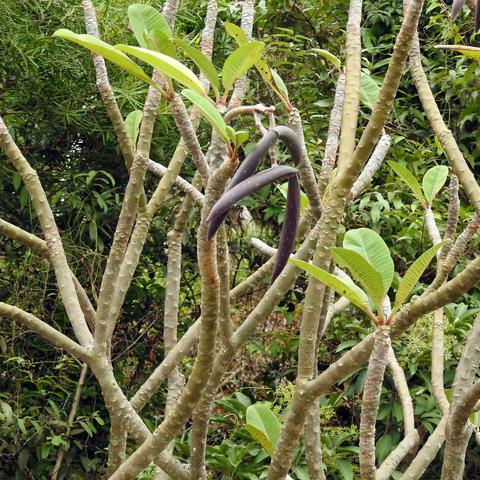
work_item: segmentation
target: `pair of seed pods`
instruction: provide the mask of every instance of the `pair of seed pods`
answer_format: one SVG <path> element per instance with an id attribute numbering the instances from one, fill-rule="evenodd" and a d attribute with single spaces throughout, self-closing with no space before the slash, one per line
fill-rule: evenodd
<path id="1" fill-rule="evenodd" d="M 215 204 L 206 219 L 209 223 L 207 236 L 209 240 L 213 237 L 227 216 L 229 211 L 236 203 L 265 186 L 283 179 L 288 179 L 288 187 L 284 222 L 282 227 L 276 260 L 272 274 L 272 282 L 276 279 L 285 266 L 294 247 L 300 208 L 300 186 L 296 169 L 285 165 L 275 166 L 255 174 L 256 169 L 270 148 L 278 139 L 282 140 L 288 149 L 294 163 L 298 165 L 300 161 L 302 150 L 300 142 L 294 131 L 285 126 L 277 126 L 268 132 L 257 144 L 249 155 L 245 158 L 228 185 L 224 193 Z"/>

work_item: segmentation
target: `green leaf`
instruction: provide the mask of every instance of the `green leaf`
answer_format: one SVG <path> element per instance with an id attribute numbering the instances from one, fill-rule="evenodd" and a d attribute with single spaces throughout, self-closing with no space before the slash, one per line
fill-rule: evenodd
<path id="1" fill-rule="evenodd" d="M 422 181 L 423 191 L 429 205 L 431 205 L 435 196 L 441 189 L 444 185 L 447 179 L 449 170 L 447 166 L 434 166 L 427 171 L 424 176 Z"/>
<path id="2" fill-rule="evenodd" d="M 416 284 L 435 255 L 438 250 L 442 247 L 445 242 L 440 242 L 440 243 L 432 247 L 423 253 L 410 267 L 404 275 L 399 284 L 394 304 L 392 311 L 392 315 L 395 314 L 410 294 Z"/>
<path id="3" fill-rule="evenodd" d="M 471 58 L 479 62 L 480 60 L 480 48 L 476 47 L 460 45 L 436 45 L 435 48 L 443 49 L 453 51 L 460 53 L 469 58 Z"/>
<path id="4" fill-rule="evenodd" d="M 333 260 L 341 267 L 345 267 L 349 269 L 353 278 L 360 283 L 375 305 L 379 316 L 381 315 L 382 309 L 382 303 L 386 293 L 382 277 L 380 273 L 374 269 L 364 257 L 355 251 L 344 248 L 332 248 L 331 251 Z"/>
<path id="5" fill-rule="evenodd" d="M 361 75 L 360 88 L 360 100 L 368 107 L 373 111 L 380 89 L 378 83 L 368 74 L 362 71 Z"/>
<path id="6" fill-rule="evenodd" d="M 296 259 L 289 259 L 289 262 L 304 270 L 335 291 L 342 296 L 346 297 L 349 301 L 370 316 L 374 316 L 370 309 L 368 298 L 366 293 L 353 283 L 348 283 L 344 280 L 327 272 L 320 268 L 303 261 Z"/>
<path id="7" fill-rule="evenodd" d="M 365 258 L 376 271 L 380 273 L 384 286 L 384 296 L 387 293 L 393 280 L 394 272 L 394 267 L 390 252 L 387 246 L 381 237 L 375 232 L 367 228 L 362 228 L 350 230 L 346 233 L 343 242 L 343 247 L 350 250 L 353 250 Z"/>
<path id="8" fill-rule="evenodd" d="M 301 212 L 302 212 L 309 206 L 309 202 L 308 198 L 305 193 L 301 190 L 300 197 L 300 204 Z M 287 198 L 288 188 L 288 181 L 287 183 L 277 184 L 276 187 L 281 193 L 284 198 Z"/>
<path id="9" fill-rule="evenodd" d="M 248 69 L 253 66 L 260 57 L 262 52 L 265 47 L 265 43 L 258 41 L 251 41 L 239 47 L 228 56 L 223 66 L 222 73 L 222 82 L 226 93 L 230 90 L 237 79 L 247 72 Z"/>
<path id="10" fill-rule="evenodd" d="M 249 432 L 262 446 L 271 457 L 274 451 L 275 446 L 280 436 L 281 424 L 275 415 L 266 404 L 257 403 L 248 407 L 246 413 L 246 423 L 245 427 Z"/>
<path id="11" fill-rule="evenodd" d="M 140 67 L 121 51 L 115 47 L 101 40 L 94 36 L 86 34 L 78 34 L 66 29 L 59 29 L 52 35 L 66 39 L 78 44 L 103 57 L 142 80 L 152 85 L 154 85 L 150 78 Z"/>
<path id="12" fill-rule="evenodd" d="M 341 63 L 340 59 L 333 54 L 328 51 L 324 49 L 317 48 L 313 48 L 308 51 L 318 54 L 335 65 L 336 68 L 339 69 L 341 68 Z"/>
<path id="13" fill-rule="evenodd" d="M 286 107 L 289 107 L 289 103 L 288 92 L 285 85 L 279 75 L 275 72 L 277 79 L 277 83 L 275 82 L 272 71 L 266 62 L 260 57 L 255 64 L 256 68 L 261 75 L 264 80 L 267 84 L 278 96 L 282 102 Z M 277 86 L 278 81 L 283 89 L 284 87 L 284 92 L 282 93 Z"/>
<path id="14" fill-rule="evenodd" d="M 182 91 L 182 95 L 189 99 L 193 104 L 197 106 L 205 117 L 209 122 L 216 130 L 220 136 L 224 139 L 226 143 L 229 143 L 229 136 L 227 130 L 227 126 L 221 115 L 216 108 L 209 99 L 201 95 L 194 91 L 186 89 Z"/>
<path id="15" fill-rule="evenodd" d="M 175 59 L 177 59 L 177 53 L 174 45 L 172 41 L 167 34 L 160 29 L 159 28 L 155 28 L 148 34 L 147 39 L 148 48 L 157 51 Z"/>
<path id="16" fill-rule="evenodd" d="M 415 177 L 409 170 L 398 163 L 393 161 L 387 161 L 388 164 L 392 169 L 409 187 L 416 196 L 420 202 L 426 203 L 421 187 L 418 181 Z"/>
<path id="17" fill-rule="evenodd" d="M 336 459 L 335 462 L 336 467 L 337 467 L 339 472 L 344 480 L 353 480 L 354 476 L 354 471 L 352 465 L 348 461 L 341 459 Z"/>
<path id="18" fill-rule="evenodd" d="M 139 110 L 136 110 L 129 113 L 125 120 L 125 125 L 127 132 L 128 136 L 133 147 L 135 148 L 139 132 L 140 124 L 142 120 L 143 116 L 143 112 Z"/>
<path id="19" fill-rule="evenodd" d="M 217 98 L 220 96 L 219 90 L 220 86 L 217 70 L 213 64 L 201 51 L 194 47 L 179 39 L 174 39 L 174 43 L 180 47 L 184 52 L 196 65 L 199 69 L 205 76 L 210 83 L 214 91 Z"/>
<path id="20" fill-rule="evenodd" d="M 284 96 L 288 104 L 290 103 L 289 98 L 288 90 L 285 84 L 279 74 L 272 68 L 270 69 L 271 73 L 276 87 L 281 94 L 283 96 Z"/>
<path id="21" fill-rule="evenodd" d="M 203 95 L 205 95 L 202 85 L 194 73 L 178 61 L 162 53 L 142 48 L 125 45 L 116 45 L 117 48 L 130 54 L 140 59 L 149 64 L 161 72 L 177 81 L 183 85 Z"/>
<path id="22" fill-rule="evenodd" d="M 142 4 L 133 4 L 128 7 L 128 16 L 131 27 L 139 45 L 143 48 L 149 48 L 144 35 L 146 31 L 147 38 L 154 29 L 158 29 L 165 33 L 169 37 L 173 36 L 167 21 L 160 12 L 150 5 Z"/>
<path id="23" fill-rule="evenodd" d="M 226 31 L 228 35 L 234 39 L 236 43 L 240 46 L 248 42 L 248 39 L 246 34 L 242 28 L 232 23 L 228 22 L 224 22 L 224 26 Z"/>
<path id="24" fill-rule="evenodd" d="M 240 130 L 235 132 L 235 146 L 238 147 L 242 145 L 248 140 L 249 136 L 249 135 L 248 131 L 242 130 Z"/>

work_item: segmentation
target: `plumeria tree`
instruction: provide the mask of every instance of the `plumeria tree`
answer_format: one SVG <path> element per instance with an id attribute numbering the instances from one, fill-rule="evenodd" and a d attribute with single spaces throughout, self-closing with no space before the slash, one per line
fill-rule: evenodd
<path id="1" fill-rule="evenodd" d="M 243 0 L 241 25 L 221 25 L 237 44 L 218 70 L 212 59 L 218 9 L 216 0 L 209 0 L 199 49 L 174 33 L 178 1 L 166 0 L 162 12 L 146 4 L 130 5 L 127 15 L 138 45 L 112 45 L 100 39 L 93 1 L 83 0 L 86 34 L 59 28 L 55 33 L 56 41 L 71 41 L 91 52 L 99 93 L 116 134 L 128 180 L 119 217 L 95 303 L 78 280 L 66 257 L 56 220 L 39 177 L 0 118 L 0 146 L 24 182 L 43 233 L 41 238 L 0 219 L 0 232 L 49 260 L 55 273 L 57 287 L 76 338 L 70 338 L 43 319 L 12 305 L 0 302 L 0 315 L 31 329 L 56 348 L 61 348 L 84 364 L 79 383 L 80 390 L 89 368 L 99 385 L 110 416 L 108 479 L 132 479 L 154 462 L 156 478 L 207 479 L 209 474 L 205 461 L 208 428 L 217 391 L 238 353 L 305 271 L 308 275 L 299 336 L 296 381 L 288 414 L 282 425 L 262 406 L 247 411 L 248 430 L 269 455 L 268 480 L 290 478 L 292 462 L 302 433 L 305 439 L 305 459 L 310 479 L 326 479 L 322 456 L 318 399 L 344 378 L 368 364 L 361 411 L 359 448 L 360 478 L 367 480 L 389 479 L 393 473 L 405 480 L 420 478 L 445 444 L 442 479 L 462 479 L 468 442 L 476 427 L 468 420 L 480 400 L 480 384 L 476 379 L 479 355 L 480 320 L 475 321 L 461 355 L 450 397 L 443 386 L 443 307 L 472 289 L 480 280 L 480 259 L 471 260 L 460 273 L 450 277 L 480 223 L 480 188 L 438 108 L 422 67 L 417 28 L 424 1 L 407 0 L 387 70 L 367 123 L 357 136 L 361 83 L 361 47 L 362 0 L 351 0 L 346 29 L 345 65 L 326 51 L 319 52 L 340 66 L 323 161 L 313 169 L 304 138 L 301 115 L 289 99 L 287 86 L 266 59 L 264 42 L 252 38 L 255 0 Z M 389 165 L 420 200 L 432 246 L 419 253 L 397 284 L 393 283 L 395 267 L 386 241 L 366 226 L 346 232 L 341 248 L 336 241 L 347 209 L 369 184 L 385 158 L 391 141 L 384 130 L 407 64 L 426 115 L 446 154 L 442 164 L 429 170 L 420 182 L 404 164 L 390 160 Z M 181 192 L 169 236 L 164 315 L 164 359 L 130 399 L 116 379 L 111 339 L 153 222 L 174 186 Z M 250 233 L 248 211 L 234 208 L 235 204 L 263 186 L 287 180 L 285 216 L 278 246 L 271 246 L 252 236 L 251 245 L 271 258 L 238 284 L 232 284 L 228 239 L 232 225 L 242 223 Z M 428 313 L 433 313 L 432 356 L 432 391 L 443 419 L 422 445 L 415 425 L 414 402 L 391 342 Z M 317 351 L 331 319 L 350 304 L 373 323 L 373 332 L 321 372 L 317 370 Z M 178 339 L 183 235 L 194 209 L 198 210 L 196 247 L 201 285 L 201 317 Z M 391 372 L 403 409 L 404 437 L 379 466 L 375 459 L 376 423 L 386 368 Z M 172 158 L 164 165 L 151 160 L 150 150 L 159 102 L 167 104 L 181 137 Z M 123 69 L 145 83 L 146 96 L 143 111 L 121 112 L 107 74 L 107 67 Z M 276 99 L 277 105 L 244 105 L 247 74 L 256 68 Z M 166 403 L 161 422 L 152 432 L 142 419 L 141 411 L 165 381 L 169 384 Z M 270 285 L 238 326 L 232 322 L 231 306 L 267 278 Z M 249 134 L 236 127 L 239 116 L 251 116 L 256 126 L 255 146 L 243 161 L 239 153 Z M 457 235 L 460 188 L 476 212 L 465 231 Z M 182 459 L 173 454 L 174 441 L 183 431 L 191 421 L 191 450 Z M 448 217 L 440 220 L 434 213 L 436 195 L 449 179 Z M 436 276 L 424 291 L 412 297 L 412 291 L 432 261 L 436 262 Z M 202 117 L 211 125 L 211 139 L 205 152 L 196 133 Z M 196 354 L 188 379 L 183 377 L 182 360 L 194 347 Z M 197 170 L 192 178 L 182 178 L 182 166 L 189 155 Z M 149 197 L 144 188 L 147 172 L 158 178 L 155 190 Z M 282 144 L 291 163 L 279 165 L 277 148 Z M 280 110 L 286 113 L 287 125 L 275 125 Z M 134 439 L 137 448 L 127 454 L 127 438 Z M 55 479 L 63 462 L 60 454 L 54 469 Z M 259 168 L 267 153 L 272 166 Z M 269 130 L 262 125 L 263 116 L 269 120 Z"/>

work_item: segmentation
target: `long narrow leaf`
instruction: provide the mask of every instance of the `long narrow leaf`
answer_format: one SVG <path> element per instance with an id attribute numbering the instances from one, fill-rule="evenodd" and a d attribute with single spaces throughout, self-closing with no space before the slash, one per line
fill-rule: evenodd
<path id="1" fill-rule="evenodd" d="M 410 267 L 400 281 L 391 315 L 395 314 L 407 298 L 428 266 L 438 250 L 443 246 L 444 242 L 440 242 L 423 253 Z"/>
<path id="2" fill-rule="evenodd" d="M 149 47 L 145 39 L 145 33 L 147 37 L 155 29 L 159 29 L 167 35 L 167 37 L 171 37 L 172 33 L 167 21 L 162 14 L 153 7 L 146 4 L 133 4 L 128 7 L 128 16 L 131 27 L 139 45 L 143 48 L 149 48 Z"/>
<path id="3" fill-rule="evenodd" d="M 343 242 L 343 247 L 356 252 L 365 258 L 370 265 L 381 275 L 384 286 L 384 290 L 383 297 L 387 294 L 392 282 L 394 274 L 394 265 L 388 247 L 380 236 L 375 232 L 367 228 L 351 229 L 346 233 Z"/>
<path id="4" fill-rule="evenodd" d="M 179 39 L 174 39 L 174 43 L 180 47 L 183 51 L 196 65 L 199 69 L 205 76 L 210 83 L 215 93 L 216 97 L 220 97 L 219 91 L 220 85 L 217 70 L 213 64 L 201 51 L 194 47 Z"/>
<path id="5" fill-rule="evenodd" d="M 140 124 L 143 117 L 143 112 L 140 110 L 136 110 L 129 113 L 125 120 L 125 125 L 127 132 L 127 134 L 133 147 L 135 148 L 137 141 L 139 130 Z"/>
<path id="6" fill-rule="evenodd" d="M 335 291 L 349 300 L 353 304 L 373 318 L 374 316 L 370 309 L 367 294 L 354 284 L 348 284 L 343 280 L 334 275 L 331 274 L 320 268 L 303 261 L 296 259 L 290 259 L 289 261 L 309 274 L 314 276 L 320 281 Z"/>
<path id="7" fill-rule="evenodd" d="M 373 268 L 367 260 L 361 255 L 355 251 L 344 248 L 332 248 L 331 251 L 333 260 L 341 267 L 345 267 L 349 269 L 353 278 L 359 283 L 370 297 L 375 305 L 380 316 L 382 302 L 385 296 L 384 285 L 381 274 Z"/>
<path id="8" fill-rule="evenodd" d="M 297 175 L 294 175 L 289 178 L 287 198 L 284 220 L 281 232 L 276 261 L 272 273 L 272 282 L 278 277 L 287 263 L 294 246 L 299 217 L 300 207 L 300 187 Z"/>
<path id="9" fill-rule="evenodd" d="M 448 175 L 448 166 L 434 166 L 427 171 L 424 176 L 422 182 L 423 191 L 429 205 L 431 205 L 434 198 L 444 185 L 447 179 Z"/>
<path id="10" fill-rule="evenodd" d="M 256 41 L 251 41 L 239 47 L 228 56 L 222 68 L 222 82 L 226 93 L 231 89 L 235 81 L 250 69 L 260 57 L 265 46 L 264 42 Z"/>
<path id="11" fill-rule="evenodd" d="M 246 34 L 242 28 L 232 23 L 228 22 L 224 22 L 224 27 L 228 35 L 234 39 L 236 43 L 240 46 L 248 42 L 248 38 Z"/>
<path id="12" fill-rule="evenodd" d="M 154 28 L 147 36 L 147 41 L 149 49 L 157 51 L 175 59 L 177 59 L 177 53 L 174 45 L 172 41 L 165 32 L 158 28 Z"/>
<path id="13" fill-rule="evenodd" d="M 209 122 L 216 130 L 221 137 L 228 143 L 229 139 L 227 131 L 227 127 L 223 118 L 216 108 L 209 99 L 204 96 L 200 95 L 196 92 L 192 90 L 186 89 L 182 91 L 182 95 L 189 99 L 193 104 L 197 106 L 205 117 Z"/>
<path id="14" fill-rule="evenodd" d="M 426 201 L 423 194 L 422 189 L 418 181 L 415 177 L 409 170 L 398 163 L 393 161 L 388 161 L 387 163 L 394 171 L 409 187 L 420 201 L 426 203 Z"/>
<path id="15" fill-rule="evenodd" d="M 101 40 L 94 36 L 87 34 L 78 34 L 66 29 L 58 29 L 52 36 L 63 38 L 78 44 L 114 63 L 121 68 L 132 74 L 138 78 L 152 85 L 154 85 L 149 76 L 140 67 L 121 51 L 115 47 Z"/>
<path id="16" fill-rule="evenodd" d="M 115 47 L 140 59 L 149 64 L 161 72 L 177 81 L 186 87 L 191 89 L 202 95 L 205 95 L 202 85 L 194 73 L 178 61 L 162 53 L 142 48 L 125 45 L 118 45 Z"/>

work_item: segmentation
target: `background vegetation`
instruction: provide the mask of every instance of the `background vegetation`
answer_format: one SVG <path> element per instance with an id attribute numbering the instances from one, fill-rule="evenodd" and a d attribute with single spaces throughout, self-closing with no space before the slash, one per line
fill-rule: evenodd
<path id="1" fill-rule="evenodd" d="M 106 115 L 98 97 L 90 57 L 71 44 L 54 41 L 50 36 L 59 26 L 83 31 L 82 9 L 77 0 L 3 0 L 0 23 L 0 110 L 48 191 L 75 272 L 96 298 L 105 246 L 110 244 L 125 181 L 124 168 Z M 65 479 L 97 478 L 106 467 L 100 460 L 107 442 L 98 428 L 109 420 L 96 383 L 87 380 L 76 422 L 69 436 L 65 435 L 67 416 L 81 366 L 74 360 L 9 320 L 0 319 L 0 479 L 48 479 L 59 447 L 67 448 Z M 266 453 L 245 429 L 246 406 L 257 401 L 268 401 L 280 420 L 288 408 L 295 363 L 301 281 L 250 343 L 238 363 L 242 367 L 223 384 L 211 432 L 215 445 L 208 450 L 208 465 L 218 468 L 218 478 L 261 479 L 269 463 Z M 322 158 L 337 69 L 311 49 L 324 48 L 342 59 L 347 2 L 267 0 L 258 2 L 254 36 L 267 41 L 269 58 L 287 84 L 293 102 L 301 112 L 311 160 Z M 480 75 L 478 64 L 433 48 L 436 43 L 472 43 L 470 18 L 449 20 L 449 6 L 440 0 L 427 0 L 420 30 L 426 69 L 443 114 L 456 135 L 473 169 L 480 152 Z M 166 259 L 162 253 L 170 223 L 156 222 L 125 305 L 112 349 L 125 392 L 133 392 L 163 355 L 161 332 Z M 401 273 L 428 242 L 417 200 L 385 164 L 367 191 L 354 204 L 345 223 L 347 229 L 367 225 L 383 236 Z M 17 305 L 68 331 L 68 322 L 57 296 L 50 264 L 0 236 L 0 300 Z M 331 395 L 321 398 L 324 458 L 332 479 L 349 479 L 355 476 L 358 415 L 365 370 L 345 380 Z M 394 142 L 386 159 L 404 163 L 418 176 L 440 161 L 442 148 L 431 132 L 407 74 L 388 128 Z M 431 432 L 441 416 L 430 393 L 430 325 L 427 317 L 395 345 L 415 400 L 416 415 L 424 432 Z M 374 82 L 383 75 L 395 32 L 393 28 L 402 8 L 400 1 L 366 1 L 362 34 L 364 74 Z M 38 234 L 28 196 L 17 175 L 4 161 L 0 161 L 0 217 Z M 448 308 L 446 382 L 448 389 L 464 337 L 480 307 L 480 291 L 475 290 Z M 343 350 L 359 342 L 372 328 L 366 321 L 348 311 L 335 319 L 321 348 L 320 371 Z M 387 379 L 380 414 L 377 459 L 384 459 L 400 437 L 402 414 L 392 381 Z M 257 234 L 268 243 L 278 237 L 285 198 L 266 189 L 247 201 L 263 230 Z M 199 281 L 194 265 L 196 253 L 188 234 L 184 240 L 183 280 L 188 287 L 181 294 L 181 328 L 187 328 L 199 313 Z M 126 0 L 98 1 L 98 16 L 104 38 L 115 43 L 129 42 Z M 111 69 L 112 82 L 124 116 L 140 105 L 146 88 L 117 69 Z M 170 157 L 178 136 L 170 115 L 160 109 L 151 158 L 159 162 Z M 183 0 L 177 19 L 177 31 L 193 40 L 201 32 L 206 1 Z M 230 248 L 240 267 L 234 275 L 243 276 L 242 265 L 259 265 L 263 257 L 247 248 L 241 230 L 230 239 Z M 250 76 L 250 103 L 277 104 L 254 71 Z M 234 45 L 220 27 L 216 37 L 215 60 L 219 65 Z M 240 13 L 239 2 L 222 1 L 219 19 L 238 23 Z M 156 413 L 165 400 L 161 391 L 142 415 L 153 426 L 157 423 Z M 469 460 L 465 478 L 480 478 L 480 460 Z M 433 463 L 424 478 L 438 479 L 441 462 Z M 178 456 L 188 448 L 188 432 L 175 446 Z M 447 198 L 440 195 L 435 206 L 437 212 L 447 211 Z M 463 209 L 459 215 L 463 228 L 473 212 Z M 474 239 L 466 258 L 478 255 L 478 240 Z M 296 478 L 307 478 L 305 466 L 296 464 Z M 169 202 L 159 218 L 168 218 Z M 370 111 L 366 101 L 361 109 L 365 115 Z M 199 136 L 205 146 L 208 135 Z"/>

